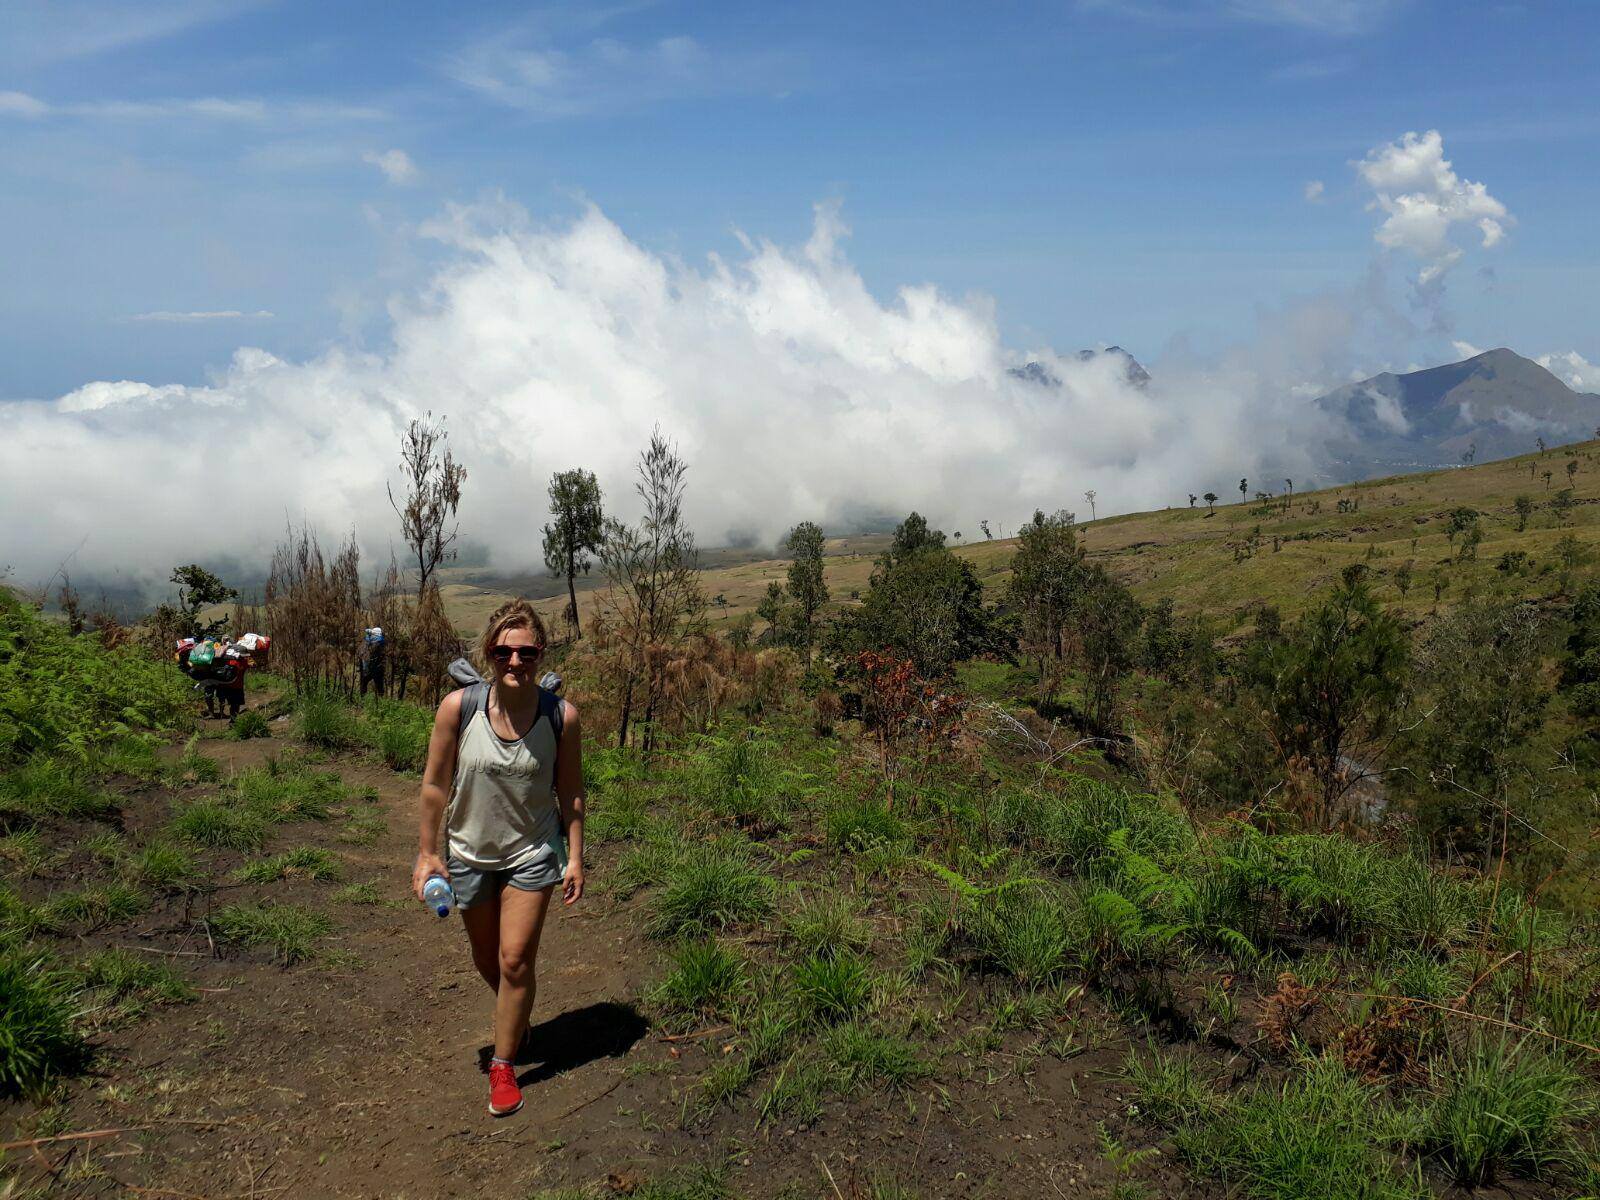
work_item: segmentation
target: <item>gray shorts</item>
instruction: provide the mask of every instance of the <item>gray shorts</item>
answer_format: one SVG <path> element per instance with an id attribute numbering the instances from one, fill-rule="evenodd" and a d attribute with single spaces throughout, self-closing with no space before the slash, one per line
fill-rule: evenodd
<path id="1" fill-rule="evenodd" d="M 469 908 L 480 900 L 498 894 L 507 885 L 525 891 L 539 891 L 559 883 L 563 876 L 565 855 L 559 845 L 544 845 L 526 861 L 514 867 L 503 869 L 489 869 L 474 867 L 451 855 L 447 860 L 451 886 L 459 908 Z"/>

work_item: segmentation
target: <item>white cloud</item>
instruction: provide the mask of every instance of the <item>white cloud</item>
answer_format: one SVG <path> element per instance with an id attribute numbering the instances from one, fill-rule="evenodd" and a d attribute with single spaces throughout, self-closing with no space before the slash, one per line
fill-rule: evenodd
<path id="1" fill-rule="evenodd" d="M 137 314 L 127 318 L 133 321 L 152 322 L 187 323 L 234 320 L 270 319 L 275 315 L 271 312 L 264 310 L 251 311 L 229 310 L 203 311 L 166 311 L 162 310 Z"/>
<path id="2" fill-rule="evenodd" d="M 833 209 L 820 208 L 810 240 L 794 249 L 751 238 L 737 260 L 713 256 L 700 268 L 643 248 L 595 209 L 558 228 L 537 227 L 512 204 L 453 207 L 424 231 L 447 246 L 447 259 L 424 290 L 391 301 L 393 324 L 382 355 L 341 344 L 304 363 L 244 349 L 204 387 L 125 381 L 89 383 L 56 401 L 10 404 L 0 451 L 0 506 L 28 538 L 6 552 L 24 579 L 88 535 L 80 560 L 89 568 L 154 572 L 164 564 L 218 556 L 263 563 L 289 515 L 308 517 L 331 537 L 353 528 L 367 547 L 387 547 L 395 531 L 384 489 L 404 421 L 427 410 L 448 413 L 452 447 L 471 472 L 461 515 L 464 535 L 489 544 L 500 562 L 516 568 L 535 560 L 548 474 L 578 464 L 596 471 L 618 515 L 630 515 L 633 459 L 658 421 L 690 460 L 689 517 L 708 545 L 740 532 L 772 539 L 800 518 L 842 529 L 853 514 L 918 509 L 946 528 L 970 528 L 980 517 L 1012 527 L 1034 509 L 1070 506 L 1091 486 L 1108 512 L 1151 506 L 1267 467 L 1298 478 L 1307 474 L 1310 409 L 1282 403 L 1292 384 L 1329 376 L 1328 346 L 1344 344 L 1352 318 L 1342 299 L 1284 314 L 1253 349 L 1205 361 L 1158 362 L 1147 388 L 1128 387 L 1120 360 L 1011 349 L 1001 341 L 989 300 L 955 300 L 926 285 L 905 285 L 884 301 L 871 294 L 842 251 L 843 227 Z M 1062 384 L 1054 389 L 1011 377 L 1006 368 L 1039 360 Z"/>
<path id="3" fill-rule="evenodd" d="M 49 110 L 49 106 L 31 95 L 16 91 L 0 91 L 0 116 L 13 116 L 27 118 L 35 118 L 45 115 Z"/>
<path id="4" fill-rule="evenodd" d="M 87 57 L 177 35 L 197 26 L 221 20 L 260 6 L 263 0 L 139 0 L 134 4 L 115 0 L 8 0 L 6 7 L 7 38 L 0 40 L 0 61 L 29 64 Z"/>
<path id="5" fill-rule="evenodd" d="M 549 120 L 631 111 L 674 100 L 726 95 L 779 94 L 792 90 L 798 67 L 792 57 L 774 52 L 713 52 L 690 36 L 673 36 L 632 44 L 604 36 L 564 47 L 551 42 L 545 29 L 522 26 L 501 30 L 460 50 L 444 61 L 443 71 L 454 80 L 498 102 Z"/>
<path id="6" fill-rule="evenodd" d="M 1151 23 L 1189 27 L 1237 23 L 1261 24 L 1333 36 L 1351 36 L 1369 32 L 1386 23 L 1394 14 L 1409 5 L 1409 0 L 1079 0 L 1078 6 L 1081 11 L 1105 11 Z"/>
<path id="7" fill-rule="evenodd" d="M 1312 203 L 1322 203 L 1324 199 L 1325 185 L 1322 180 L 1310 180 L 1304 186 L 1303 194 L 1306 201 Z"/>
<path id="8" fill-rule="evenodd" d="M 415 183 L 421 176 L 420 170 L 405 151 L 398 149 L 391 149 L 383 152 L 369 151 L 362 153 L 362 161 L 378 168 L 390 183 L 403 186 Z"/>
<path id="9" fill-rule="evenodd" d="M 1538 356 L 1535 361 L 1553 373 L 1570 387 L 1577 391 L 1600 392 L 1600 365 L 1592 363 L 1575 351 Z"/>
<path id="10" fill-rule="evenodd" d="M 1489 194 L 1484 184 L 1460 179 L 1444 156 L 1441 134 L 1431 129 L 1422 135 L 1410 131 L 1397 141 L 1373 148 L 1363 160 L 1353 164 L 1359 176 L 1375 192 L 1371 206 L 1387 214 L 1374 235 L 1379 245 L 1408 253 L 1422 264 L 1416 281 L 1423 294 L 1436 294 L 1445 274 L 1464 256 L 1464 249 L 1452 239 L 1452 231 L 1463 224 L 1477 227 L 1483 247 L 1490 248 L 1502 241 L 1506 225 L 1514 221 L 1504 204 Z"/>
<path id="11" fill-rule="evenodd" d="M 0 92 L 0 116 L 33 118 L 52 117 L 135 121 L 189 119 L 210 121 L 259 123 L 272 121 L 303 123 L 379 120 L 387 114 L 376 107 L 308 100 L 269 103 L 251 98 L 196 97 L 143 100 L 110 100 L 54 104 L 20 92 Z"/>
<path id="12" fill-rule="evenodd" d="M 1484 352 L 1482 349 L 1464 340 L 1455 340 L 1451 343 L 1454 350 L 1461 360 L 1476 357 Z"/>

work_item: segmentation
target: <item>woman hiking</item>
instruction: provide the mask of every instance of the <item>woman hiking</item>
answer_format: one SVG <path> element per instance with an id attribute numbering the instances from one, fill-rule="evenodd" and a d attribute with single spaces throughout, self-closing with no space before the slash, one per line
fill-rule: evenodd
<path id="1" fill-rule="evenodd" d="M 489 1068 L 491 1114 L 498 1117 L 518 1111 L 523 1101 L 513 1062 L 526 1034 L 535 996 L 535 965 L 541 932 L 554 886 L 562 883 L 564 904 L 573 904 L 583 896 L 583 800 L 579 719 L 576 707 L 539 686 L 539 665 L 546 643 L 545 625 L 527 601 L 519 597 L 501 606 L 491 616 L 479 645 L 489 679 L 449 694 L 439 706 L 430 740 L 420 797 L 419 849 L 412 882 L 418 899 L 429 876 L 447 875 L 460 908 L 475 966 L 495 994 L 493 1055 Z M 440 853 L 441 816 L 447 833 L 443 858 Z"/>

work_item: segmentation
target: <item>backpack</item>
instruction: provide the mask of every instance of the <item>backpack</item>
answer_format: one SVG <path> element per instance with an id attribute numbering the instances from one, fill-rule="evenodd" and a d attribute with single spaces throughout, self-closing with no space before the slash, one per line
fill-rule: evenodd
<path id="1" fill-rule="evenodd" d="M 193 646 L 189 655 L 189 663 L 192 668 L 209 667 L 214 661 L 217 651 L 216 643 L 208 639 Z"/>
<path id="2" fill-rule="evenodd" d="M 463 688 L 458 729 L 458 739 L 464 735 L 470 722 L 477 713 L 486 710 L 491 686 L 489 682 L 480 680 Z M 540 687 L 539 712 L 534 724 L 542 717 L 549 720 L 555 737 L 558 757 L 564 725 L 564 703 L 557 694 Z"/>

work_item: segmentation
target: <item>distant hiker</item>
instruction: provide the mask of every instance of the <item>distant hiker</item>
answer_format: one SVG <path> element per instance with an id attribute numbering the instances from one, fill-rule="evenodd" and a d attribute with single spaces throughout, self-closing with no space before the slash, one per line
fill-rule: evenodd
<path id="1" fill-rule="evenodd" d="M 566 905 L 583 897 L 583 794 L 580 733 L 577 708 L 536 683 L 547 636 L 543 622 L 527 601 L 518 597 L 493 612 L 479 646 L 490 679 L 473 682 L 443 699 L 436 715 L 420 795 L 419 849 L 412 884 L 418 900 L 430 875 L 447 874 L 459 905 L 476 969 L 496 994 L 493 1055 L 489 1065 L 490 1114 L 505 1117 L 524 1103 L 513 1063 L 526 1035 L 535 996 L 535 965 L 542 928 L 554 886 L 561 882 Z M 459 662 L 449 672 L 459 680 L 472 677 L 469 663 Z M 443 858 L 440 846 L 441 817 L 447 832 Z"/>
<path id="2" fill-rule="evenodd" d="M 385 694 L 386 672 L 386 639 L 381 626 L 364 629 L 358 664 L 361 696 L 365 697 L 369 683 L 373 686 L 376 695 L 382 698 Z"/>

